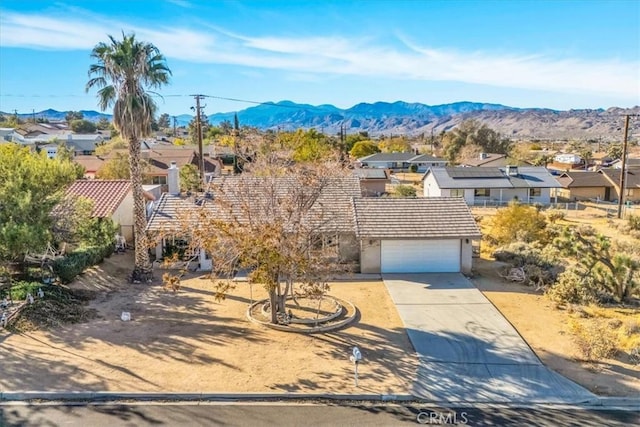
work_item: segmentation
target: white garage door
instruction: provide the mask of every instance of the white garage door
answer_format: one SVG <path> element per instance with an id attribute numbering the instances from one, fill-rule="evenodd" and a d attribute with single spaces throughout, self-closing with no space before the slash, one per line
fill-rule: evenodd
<path id="1" fill-rule="evenodd" d="M 446 239 L 448 240 L 383 240 L 381 246 L 381 272 L 386 273 L 408 273 L 431 272 L 460 272 L 460 240 Z"/>

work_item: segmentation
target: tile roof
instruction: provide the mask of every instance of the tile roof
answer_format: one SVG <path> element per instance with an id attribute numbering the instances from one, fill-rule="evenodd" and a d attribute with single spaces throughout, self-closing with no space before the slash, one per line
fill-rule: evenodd
<path id="1" fill-rule="evenodd" d="M 191 215 L 203 210 L 220 218 L 232 216 L 239 221 L 244 221 L 246 216 L 254 214 L 264 216 L 266 212 L 274 209 L 274 216 L 284 215 L 283 209 L 287 209 L 288 205 L 280 204 L 274 208 L 273 200 L 292 194 L 292 188 L 300 189 L 302 184 L 298 180 L 286 177 L 276 178 L 265 178 L 240 175 L 220 177 L 212 180 L 210 190 L 211 198 L 195 197 L 186 198 L 163 194 L 149 220 L 147 229 L 151 231 L 170 230 L 176 231 L 180 226 L 181 219 L 191 220 Z M 358 177 L 343 177 L 341 178 L 330 178 L 324 183 L 320 194 L 314 202 L 306 219 L 310 225 L 320 231 L 324 229 L 337 232 L 353 232 L 353 215 L 351 207 L 351 199 L 362 195 Z M 297 189 L 295 194 L 301 194 Z"/>
<path id="2" fill-rule="evenodd" d="M 127 180 L 77 180 L 67 190 L 67 194 L 81 196 L 94 201 L 92 216 L 97 217 L 111 217 L 120 204 L 124 199 L 131 189 L 131 183 Z"/>
<path id="3" fill-rule="evenodd" d="M 457 188 L 463 189 L 486 188 L 559 188 L 560 185 L 545 167 L 523 167 L 521 166 L 517 168 L 517 175 L 507 175 L 506 168 L 482 167 L 457 167 L 433 168 L 426 172 L 423 179 L 432 174 L 440 188 L 446 189 Z"/>
<path id="4" fill-rule="evenodd" d="M 79 164 L 84 167 L 87 172 L 96 172 L 104 164 L 105 160 L 101 157 L 88 155 L 78 155 L 74 156 L 73 161 Z"/>
<path id="5" fill-rule="evenodd" d="M 362 198 L 353 200 L 357 236 L 365 238 L 387 238 L 391 239 L 414 238 L 425 238 L 429 239 L 448 238 L 480 237 L 481 233 L 464 199 L 460 198 L 445 198 L 436 197 L 432 198 Z"/>
<path id="6" fill-rule="evenodd" d="M 352 171 L 354 175 L 361 179 L 366 179 L 385 180 L 389 179 L 389 176 L 387 170 L 379 168 L 357 168 Z"/>
<path id="7" fill-rule="evenodd" d="M 570 171 L 562 174 L 557 180 L 563 188 L 592 187 L 611 187 L 611 184 L 601 173 L 588 171 L 579 172 L 577 171 Z"/>

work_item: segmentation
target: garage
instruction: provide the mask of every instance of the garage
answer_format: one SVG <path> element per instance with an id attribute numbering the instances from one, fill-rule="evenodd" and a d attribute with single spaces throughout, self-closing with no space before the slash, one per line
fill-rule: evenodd
<path id="1" fill-rule="evenodd" d="M 457 239 L 430 240 L 405 239 L 401 240 L 381 240 L 381 273 L 411 273 L 434 272 L 460 272 L 461 248 L 461 241 Z"/>

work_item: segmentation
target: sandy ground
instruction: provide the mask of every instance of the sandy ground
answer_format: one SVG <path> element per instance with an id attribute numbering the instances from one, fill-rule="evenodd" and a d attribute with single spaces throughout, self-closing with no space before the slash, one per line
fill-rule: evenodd
<path id="1" fill-rule="evenodd" d="M 568 322 L 570 317 L 566 311 L 559 310 L 543 295 L 526 286 L 503 281 L 496 273 L 496 267 L 503 264 L 477 258 L 474 266 L 477 273 L 472 281 L 512 324 L 535 352 L 545 365 L 598 394 L 621 396 L 640 396 L 640 365 L 635 366 L 615 359 L 610 359 L 597 363 L 580 362 L 580 355 L 571 338 Z"/>
<path id="2" fill-rule="evenodd" d="M 217 392 L 408 393 L 417 365 L 415 354 L 382 281 L 348 281 L 332 284 L 331 295 L 354 302 L 359 312 L 354 323 L 340 331 L 312 336 L 275 331 L 249 322 L 244 316 L 252 295 L 253 299 L 266 297 L 264 290 L 255 285 L 251 296 L 248 283 L 239 283 L 223 302 L 216 302 L 208 278 L 201 276 L 184 281 L 181 290 L 176 293 L 165 291 L 159 283 L 148 285 L 128 285 L 123 280 L 132 265 L 129 254 L 113 256 L 100 266 L 88 271 L 74 286 L 98 291 L 98 296 L 89 306 L 97 310 L 97 318 L 87 323 L 70 325 L 54 330 L 12 334 L 0 329 L 0 390 L 11 391 L 40 390 Z M 354 344 L 361 349 L 364 360 L 360 366 L 359 388 L 354 387 L 353 366 L 348 359 Z M 120 321 L 121 311 L 131 312 L 132 322 Z"/>

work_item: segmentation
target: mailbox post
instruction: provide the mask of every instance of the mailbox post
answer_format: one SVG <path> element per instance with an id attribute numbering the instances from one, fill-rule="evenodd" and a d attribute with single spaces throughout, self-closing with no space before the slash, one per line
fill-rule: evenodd
<path id="1" fill-rule="evenodd" d="M 362 356 L 360 351 L 358 347 L 354 346 L 352 350 L 352 354 L 350 357 L 350 361 L 354 363 L 354 372 L 355 386 L 358 387 L 358 363 L 362 360 Z"/>

